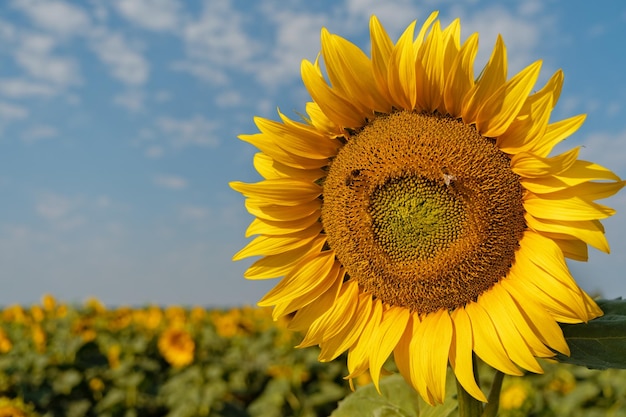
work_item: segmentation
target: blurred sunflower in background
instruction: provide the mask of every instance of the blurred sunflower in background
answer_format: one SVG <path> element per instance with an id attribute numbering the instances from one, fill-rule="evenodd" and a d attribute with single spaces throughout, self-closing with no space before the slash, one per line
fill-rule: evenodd
<path id="1" fill-rule="evenodd" d="M 300 346 L 320 345 L 320 361 L 330 361 L 346 351 L 350 381 L 369 371 L 377 387 L 383 364 L 392 353 L 402 376 L 430 403 L 443 402 L 448 363 L 464 389 L 477 399 L 487 401 L 474 378 L 472 354 L 506 374 L 521 375 L 524 371 L 543 372 L 535 357 L 552 357 L 555 352 L 570 353 L 557 322 L 578 324 L 603 314 L 596 304 L 574 281 L 563 258 L 587 261 L 587 245 L 609 252 L 601 221 L 615 211 L 594 201 L 616 194 L 625 183 L 611 171 L 597 164 L 578 159 L 579 148 L 551 157 L 552 148 L 582 126 L 584 114 L 552 123 L 549 118 L 562 90 L 563 74 L 558 70 L 541 89 L 534 91 L 542 62 L 535 62 L 507 80 L 507 49 L 499 36 L 487 64 L 476 79 L 473 69 L 479 35 L 473 34 L 461 44 L 459 19 L 442 29 L 436 12 L 430 15 L 415 37 L 416 22 L 410 24 L 394 44 L 375 16 L 370 20 L 371 57 L 353 44 L 323 29 L 321 35 L 321 60 L 302 62 L 302 79 L 313 101 L 307 104 L 304 120 L 296 122 L 279 112 L 280 122 L 255 118 L 260 133 L 239 136 L 259 149 L 253 164 L 264 180 L 253 184 L 232 181 L 231 186 L 246 197 L 246 208 L 254 217 L 246 236 L 257 235 L 234 259 L 261 256 L 244 274 L 248 279 L 284 278 L 258 304 L 273 307 L 274 318 L 291 315 L 290 328 L 307 332 Z"/>
<path id="2" fill-rule="evenodd" d="M 159 351 L 165 360 L 171 365 L 176 368 L 180 368 L 188 365 L 193 362 L 195 349 L 195 344 L 190 334 L 185 330 L 176 326 L 173 326 L 162 332 L 158 340 L 157 344 Z"/>

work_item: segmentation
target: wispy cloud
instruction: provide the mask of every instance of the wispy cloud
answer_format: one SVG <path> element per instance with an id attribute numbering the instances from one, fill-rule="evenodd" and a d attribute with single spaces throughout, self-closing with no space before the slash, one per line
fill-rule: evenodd
<path id="1" fill-rule="evenodd" d="M 145 95 L 141 90 L 132 89 L 116 95 L 113 97 L 113 101 L 115 104 L 133 112 L 137 112 L 143 110 L 144 106 Z"/>
<path id="2" fill-rule="evenodd" d="M 174 0 L 117 0 L 112 3 L 119 14 L 135 24 L 143 28 L 156 31 L 163 31 L 174 30 L 180 27 L 179 16 L 181 3 Z"/>
<path id="3" fill-rule="evenodd" d="M 81 33 L 88 29 L 90 25 L 90 19 L 86 12 L 81 8 L 67 2 L 55 0 L 17 0 L 12 2 L 13 7 L 19 9 L 28 15 L 38 27 L 63 35 L 68 35 L 77 33 Z"/>
<path id="4" fill-rule="evenodd" d="M 18 47 L 15 50 L 15 58 L 17 63 L 31 76 L 37 79 L 51 82 L 61 86 L 65 86 L 80 83 L 82 78 L 79 69 L 77 61 L 71 57 L 64 57 L 54 54 L 54 50 L 57 44 L 57 42 L 53 36 L 33 33 L 23 33 L 20 38 Z"/>
<path id="5" fill-rule="evenodd" d="M 55 127 L 47 125 L 36 125 L 28 128 L 22 132 L 22 140 L 27 143 L 33 143 L 37 142 L 41 140 L 52 138 L 58 136 L 58 131 Z"/>
<path id="6" fill-rule="evenodd" d="M 52 97 L 57 93 L 57 89 L 50 85 L 45 83 L 32 81 L 21 78 L 7 78 L 3 79 L 0 79 L 0 95 L 13 98 L 36 97 Z"/>
<path id="7" fill-rule="evenodd" d="M 157 127 L 161 130 L 162 134 L 169 138 L 174 147 L 201 146 L 212 147 L 218 146 L 219 142 L 216 136 L 215 131 L 217 127 L 217 123 L 211 120 L 207 120 L 204 116 L 197 115 L 189 119 L 178 119 L 167 116 L 161 117 L 157 119 Z"/>
<path id="8" fill-rule="evenodd" d="M 168 189 L 175 190 L 180 190 L 186 188 L 188 185 L 188 181 L 184 178 L 180 176 L 174 175 L 158 175 L 154 177 L 154 182 L 157 186 Z"/>
<path id="9" fill-rule="evenodd" d="M 149 76 L 149 63 L 139 51 L 138 46 L 134 45 L 130 42 L 120 33 L 113 32 L 103 29 L 92 32 L 92 38 L 91 45 L 94 51 L 101 61 L 108 66 L 113 77 L 128 85 L 140 85 L 145 83 Z"/>

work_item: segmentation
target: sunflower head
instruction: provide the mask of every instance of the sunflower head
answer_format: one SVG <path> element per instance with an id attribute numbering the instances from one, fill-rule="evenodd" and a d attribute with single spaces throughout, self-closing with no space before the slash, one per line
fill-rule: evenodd
<path id="1" fill-rule="evenodd" d="M 448 363 L 465 390 L 479 400 L 487 401 L 474 379 L 472 354 L 506 374 L 521 375 L 524 371 L 543 372 L 536 358 L 570 353 L 557 322 L 574 323 L 587 321 L 603 314 L 591 298 L 575 284 L 564 259 L 587 260 L 587 245 L 609 252 L 601 221 L 615 211 L 594 201 L 619 192 L 625 183 L 609 169 L 578 159 L 578 148 L 553 156 L 552 148 L 580 128 L 585 115 L 554 122 L 549 118 L 562 90 L 563 74 L 559 70 L 540 89 L 535 87 L 542 62 L 536 62 L 508 78 L 506 48 L 499 36 L 489 60 L 477 78 L 473 67 L 479 39 L 475 33 L 461 43 L 459 20 L 443 28 L 433 12 L 417 32 L 414 21 L 394 43 L 374 16 L 370 21 L 371 51 L 369 56 L 352 43 L 323 29 L 321 35 L 321 60 L 301 63 L 302 80 L 312 98 L 303 121 L 294 121 L 279 112 L 280 121 L 255 118 L 259 133 L 239 137 L 260 149 L 253 162 L 263 180 L 253 184 L 234 182 L 230 185 L 246 197 L 246 208 L 254 217 L 246 236 L 258 235 L 233 258 L 260 256 L 244 274 L 249 279 L 283 278 L 258 304 L 273 307 L 273 318 L 290 317 L 290 328 L 307 332 L 300 346 L 320 345 L 320 361 L 330 361 L 346 351 L 350 381 L 368 372 L 377 387 L 383 364 L 392 353 L 400 373 L 430 404 L 443 401 Z"/>
<path id="2" fill-rule="evenodd" d="M 161 334 L 158 340 L 158 348 L 161 354 L 169 364 L 176 368 L 180 368 L 188 365 L 193 362 L 195 348 L 195 344 L 190 334 L 184 329 L 177 327 L 170 327 Z"/>

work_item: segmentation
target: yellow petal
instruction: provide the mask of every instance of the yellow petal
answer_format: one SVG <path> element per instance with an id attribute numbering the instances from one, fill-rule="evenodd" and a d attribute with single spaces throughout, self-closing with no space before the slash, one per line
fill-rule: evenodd
<path id="1" fill-rule="evenodd" d="M 436 21 L 429 35 L 419 51 L 418 57 L 415 62 L 415 70 L 417 87 L 420 92 L 417 96 L 417 105 L 420 109 L 431 112 L 438 108 L 442 99 L 444 79 L 444 64 L 443 59 L 445 55 L 442 32 L 440 26 L 440 22 Z"/>
<path id="2" fill-rule="evenodd" d="M 413 36 L 416 23 L 414 20 L 404 32 L 394 47 L 389 60 L 388 75 L 388 83 L 389 93 L 392 99 L 392 103 L 395 107 L 408 110 L 415 109 L 417 95 L 415 75 L 415 55 L 413 45 Z"/>
<path id="3" fill-rule="evenodd" d="M 342 280 L 337 279 L 331 287 L 314 302 L 307 305 L 298 310 L 288 324 L 287 328 L 290 330 L 302 332 L 308 330 L 312 323 L 334 306 L 336 300 L 342 287 Z M 343 278 L 343 274 L 339 276 Z"/>
<path id="4" fill-rule="evenodd" d="M 548 124 L 552 107 L 552 94 L 547 94 L 541 99 L 536 101 L 532 104 L 528 114 L 523 117 L 519 117 L 511 123 L 508 129 L 497 138 L 497 146 L 504 152 L 512 154 L 529 151 L 542 139 Z"/>
<path id="5" fill-rule="evenodd" d="M 571 168 L 578 158 L 580 148 L 576 147 L 562 154 L 549 158 L 544 158 L 532 153 L 523 152 L 514 155 L 511 159 L 511 170 L 522 177 L 529 177 L 533 178 L 546 176 L 557 175 Z"/>
<path id="6" fill-rule="evenodd" d="M 311 258 L 305 258 L 288 274 L 281 280 L 279 284 L 267 293 L 258 303 L 259 306 L 270 306 L 280 302 L 291 300 L 305 294 L 329 276 L 334 275 L 336 276 L 339 272 L 339 264 L 335 259 L 335 255 L 334 251 L 326 251 L 315 255 Z"/>
<path id="7" fill-rule="evenodd" d="M 478 130 L 483 136 L 490 137 L 497 137 L 506 132 L 510 125 L 518 114 L 526 100 L 538 77 L 541 66 L 541 61 L 537 61 L 526 68 L 510 80 L 495 91 L 480 107 L 476 115 L 476 125 Z"/>
<path id="8" fill-rule="evenodd" d="M 371 315 L 373 302 L 371 294 L 361 293 L 359 296 L 357 309 L 350 322 L 346 325 L 342 331 L 333 337 L 326 341 L 321 346 L 321 351 L 318 359 L 322 362 L 332 361 L 356 342 L 361 335 Z"/>
<path id="9" fill-rule="evenodd" d="M 321 224 L 318 222 L 303 231 L 278 237 L 270 236 L 259 236 L 254 239 L 233 256 L 233 260 L 240 260 L 252 256 L 261 256 L 273 255 L 281 253 L 307 245 L 319 235 L 322 229 Z"/>
<path id="10" fill-rule="evenodd" d="M 343 329 L 351 320 L 356 310 L 358 299 L 359 290 L 358 285 L 355 281 L 348 281 L 342 288 L 332 308 L 331 308 L 313 322 L 309 328 L 304 339 L 297 347 L 301 348 L 323 343 L 340 333 Z"/>
<path id="11" fill-rule="evenodd" d="M 337 285 L 337 282 L 343 282 L 344 270 L 335 269 L 336 271 L 332 270 L 328 275 L 324 276 L 317 282 L 305 293 L 298 297 L 280 302 L 277 303 L 273 311 L 273 316 L 276 318 L 292 313 L 316 301 L 331 288 Z"/>
<path id="12" fill-rule="evenodd" d="M 318 168 L 314 169 L 301 169 L 290 167 L 275 160 L 268 155 L 261 152 L 255 154 L 253 161 L 254 166 L 258 173 L 265 179 L 292 178 L 297 178 L 306 181 L 314 182 L 315 181 L 326 176 L 326 173 L 322 170 Z"/>
<path id="13" fill-rule="evenodd" d="M 595 220 L 578 221 L 556 220 L 552 220 L 536 218 L 527 212 L 525 216 L 527 225 L 532 229 L 540 233 L 547 232 L 552 234 L 572 236 L 604 252 L 609 253 L 609 246 L 604 233 L 604 229 L 599 221 Z"/>
<path id="14" fill-rule="evenodd" d="M 583 123 L 587 115 L 580 115 L 556 122 L 548 125 L 541 141 L 530 151 L 541 157 L 546 157 L 558 143 L 565 139 L 575 132 Z"/>
<path id="15" fill-rule="evenodd" d="M 342 127 L 357 128 L 361 126 L 365 123 L 365 116 L 348 100 L 337 93 L 327 84 L 318 68 L 308 61 L 304 60 L 301 66 L 301 73 L 303 82 L 307 90 L 313 99 L 319 106 L 322 111 L 335 123 Z"/>
<path id="16" fill-rule="evenodd" d="M 503 41 L 500 35 L 498 36 L 495 47 L 489 60 L 475 84 L 470 91 L 466 94 L 463 104 L 461 117 L 466 124 L 472 124 L 476 122 L 478 111 L 482 104 L 498 90 L 505 83 L 507 71 L 506 49 Z"/>
<path id="17" fill-rule="evenodd" d="M 332 86 L 338 90 L 364 113 L 374 111 L 387 113 L 391 111 L 391 105 L 378 90 L 378 86 L 375 80 L 371 62 L 359 47 L 338 36 L 330 34 L 327 30 L 322 29 L 322 52 L 328 76 Z"/>
<path id="18" fill-rule="evenodd" d="M 444 99 L 446 111 L 453 117 L 457 117 L 461 116 L 464 99 L 467 94 L 474 86 L 474 72 L 473 70 L 474 60 L 478 50 L 478 34 L 474 32 L 465 42 L 461 48 L 452 65 L 446 81 L 444 93 Z"/>
<path id="19" fill-rule="evenodd" d="M 249 213 L 259 218 L 274 221 L 288 221 L 304 218 L 321 209 L 321 200 L 317 199 L 301 204 L 294 206 L 287 206 L 247 199 L 245 202 L 245 207 Z"/>
<path id="20" fill-rule="evenodd" d="M 336 138 L 345 134 L 341 126 L 340 126 L 329 118 L 321 109 L 317 103 L 313 102 L 306 102 L 306 112 L 309 118 L 310 123 L 320 132 L 326 134 L 330 138 Z"/>
<path id="21" fill-rule="evenodd" d="M 526 322 L 534 331 L 544 344 L 555 350 L 569 356 L 569 348 L 565 340 L 561 329 L 555 320 L 539 302 L 544 298 L 535 291 L 529 291 L 527 286 L 522 285 L 508 278 L 500 281 L 500 285 L 502 285 L 512 297 L 520 313 L 526 318 Z"/>
<path id="22" fill-rule="evenodd" d="M 273 136 L 277 145 L 289 153 L 306 158 L 317 159 L 327 159 L 335 155 L 338 149 L 341 145 L 339 141 L 334 139 L 330 139 L 317 131 L 312 127 L 294 122 L 278 111 L 283 123 L 278 122 L 258 117 L 255 118 L 255 122 L 260 131 L 264 134 Z"/>
<path id="23" fill-rule="evenodd" d="M 273 255 L 265 257 L 254 262 L 243 274 L 245 278 L 253 280 L 260 279 L 276 278 L 285 275 L 289 272 L 304 258 L 309 256 L 314 253 L 319 253 L 326 242 L 326 235 L 321 235 L 313 240 L 307 245 Z"/>
<path id="24" fill-rule="evenodd" d="M 465 309 L 470 319 L 473 333 L 474 345 L 474 350 L 479 357 L 485 362 L 504 373 L 511 375 L 522 375 L 523 373 L 513 364 L 508 355 L 488 314 L 478 302 L 471 302 L 466 305 Z"/>
<path id="25" fill-rule="evenodd" d="M 620 177 L 608 169 L 595 163 L 581 160 L 576 160 L 568 169 L 562 172 L 557 175 L 533 178 L 520 178 L 523 186 L 536 194 L 548 193 L 587 182 L 597 180 L 620 181 Z"/>
<path id="26" fill-rule="evenodd" d="M 380 299 L 374 300 L 372 314 L 362 333 L 360 338 L 350 348 L 347 359 L 348 374 L 344 379 L 351 379 L 360 375 L 368 369 L 370 352 L 371 347 L 370 343 L 379 326 L 382 319 L 383 311 L 383 307 Z"/>
<path id="27" fill-rule="evenodd" d="M 385 311 L 383 317 L 382 321 L 376 332 L 373 336 L 369 364 L 372 381 L 380 394 L 379 380 L 382 367 L 389 356 L 396 346 L 406 327 L 409 317 L 409 310 L 403 307 L 392 307 Z"/>
<path id="28" fill-rule="evenodd" d="M 478 298 L 478 302 L 485 310 L 491 319 L 508 356 L 517 364 L 521 367 L 536 373 L 543 373 L 543 370 L 534 357 L 528 345 L 537 337 L 531 332 L 525 332 L 525 339 L 519 331 L 518 324 L 522 327 L 523 318 L 514 319 L 511 315 L 514 311 L 505 304 L 506 291 L 500 286 L 496 284 Z M 541 346 L 539 340 L 536 341 L 537 348 Z M 547 349 L 543 349 L 544 353 Z"/>
<path id="29" fill-rule="evenodd" d="M 603 219 L 611 216 L 615 214 L 615 210 L 597 203 L 589 202 L 577 197 L 562 199 L 549 199 L 536 196 L 529 192 L 524 204 L 525 210 L 536 218 L 571 221 Z"/>
<path id="30" fill-rule="evenodd" d="M 563 253 L 564 257 L 574 260 L 584 262 L 588 261 L 588 248 L 587 244 L 583 241 L 576 239 L 563 239 L 551 237 L 559 247 Z"/>
<path id="31" fill-rule="evenodd" d="M 459 382 L 468 393 L 480 401 L 487 402 L 487 399 L 479 387 L 474 376 L 473 360 L 472 358 L 473 352 L 472 348 L 473 344 L 473 340 L 471 323 L 468 315 L 463 307 L 455 309 L 451 314 L 453 328 L 453 333 L 449 355 L 450 364 Z"/>
<path id="32" fill-rule="evenodd" d="M 276 161 L 288 166 L 300 169 L 316 169 L 328 165 L 328 160 L 324 159 L 314 159 L 301 157 L 286 151 L 277 144 L 277 140 L 276 136 L 259 133 L 260 134 L 246 135 L 239 135 L 238 138 L 243 141 L 250 143 L 269 156 Z"/>
<path id="33" fill-rule="evenodd" d="M 394 46 L 393 43 L 380 23 L 375 15 L 373 15 L 370 20 L 371 54 L 372 70 L 378 89 L 383 93 L 388 96 L 389 94 L 387 69 L 389 64 L 390 57 Z"/>
<path id="34" fill-rule="evenodd" d="M 446 374 L 448 359 L 448 355 L 451 345 L 453 329 L 450 316 L 447 310 L 442 309 L 436 312 L 428 314 L 423 320 L 418 329 L 416 337 L 417 343 L 416 343 L 417 367 L 423 372 L 426 379 L 426 384 L 433 398 L 436 403 L 442 403 L 445 396 Z"/>

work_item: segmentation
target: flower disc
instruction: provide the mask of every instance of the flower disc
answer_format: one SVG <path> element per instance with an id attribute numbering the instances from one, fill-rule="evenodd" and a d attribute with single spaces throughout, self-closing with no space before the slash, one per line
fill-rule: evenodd
<path id="1" fill-rule="evenodd" d="M 391 306 L 400 306 L 419 313 L 430 313 L 442 308 L 452 310 L 477 299 L 479 295 L 507 275 L 525 227 L 522 188 L 518 176 L 511 170 L 509 157 L 497 148 L 493 140 L 482 137 L 474 128 L 452 118 L 429 114 L 404 111 L 376 119 L 351 138 L 334 159 L 323 187 L 324 203 L 322 211 L 322 221 L 330 247 L 334 250 L 349 276 L 358 280 L 363 289 Z"/>

